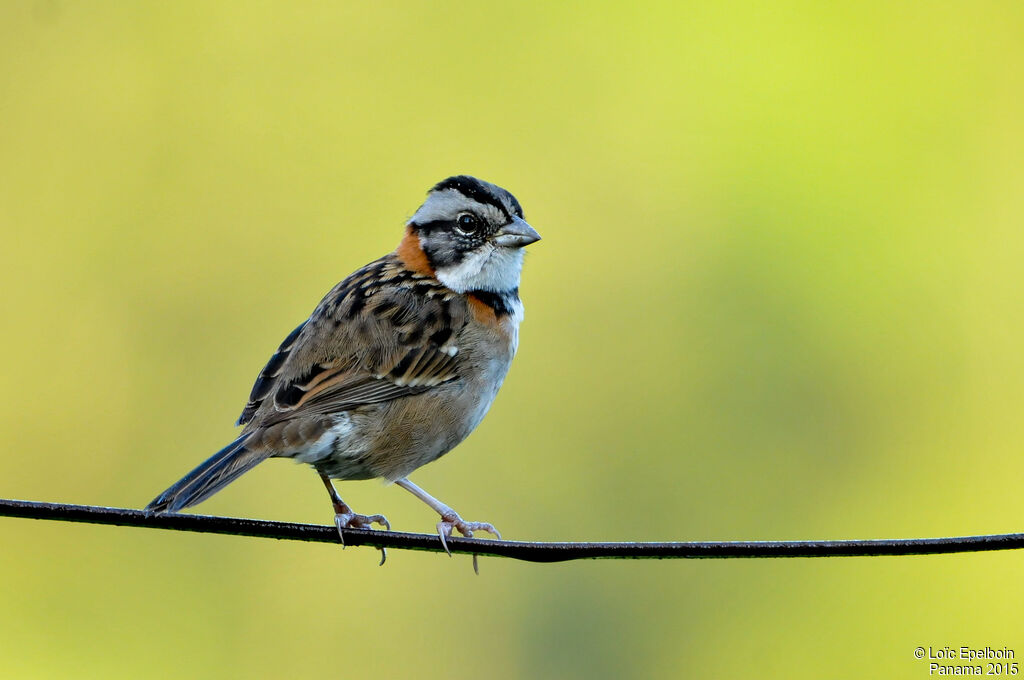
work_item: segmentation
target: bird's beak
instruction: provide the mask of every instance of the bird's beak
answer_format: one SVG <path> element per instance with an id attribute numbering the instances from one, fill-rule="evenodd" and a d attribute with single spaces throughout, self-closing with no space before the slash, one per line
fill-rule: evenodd
<path id="1" fill-rule="evenodd" d="M 529 225 L 526 221 L 519 217 L 513 216 L 511 222 L 500 229 L 492 240 L 495 245 L 506 247 L 516 247 L 520 248 L 540 240 L 541 238 L 538 232 Z"/>

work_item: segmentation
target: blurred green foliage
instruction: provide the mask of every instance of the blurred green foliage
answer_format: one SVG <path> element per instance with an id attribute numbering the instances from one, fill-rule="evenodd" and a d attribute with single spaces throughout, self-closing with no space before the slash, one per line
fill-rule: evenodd
<path id="1" fill-rule="evenodd" d="M 545 240 L 530 249 L 522 289 L 527 310 L 519 356 L 489 418 L 457 451 L 412 478 L 471 519 L 493 521 L 509 538 L 639 540 L 906 537 L 1022 530 L 1024 374 L 1021 262 L 1024 258 L 1024 6 L 1016 2 L 744 3 L 489 3 L 79 2 L 11 0 L 0 5 L 0 326 L 0 496 L 138 507 L 229 439 L 253 377 L 276 345 L 338 279 L 393 247 L 429 185 L 452 173 L 470 172 L 513 190 Z M 483 559 L 478 579 L 465 558 L 395 552 L 380 570 L 372 550 L 0 519 L 0 676 L 13 678 L 442 677 L 450 678 L 849 677 L 923 677 L 915 645 L 1023 646 L 1021 554 L 832 560 L 587 563 L 546 566 Z M 198 511 L 326 523 L 331 509 L 316 477 L 305 467 L 271 460 L 200 507 Z M 359 511 L 386 513 L 397 529 L 430 531 L 436 518 L 408 493 L 367 481 L 342 485 L 343 494 Z"/>

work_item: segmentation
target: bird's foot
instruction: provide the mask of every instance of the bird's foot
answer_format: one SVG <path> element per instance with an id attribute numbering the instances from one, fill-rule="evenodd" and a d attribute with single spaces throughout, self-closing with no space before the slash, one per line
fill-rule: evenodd
<path id="1" fill-rule="evenodd" d="M 406 478 L 396 480 L 396 484 L 407 490 L 435 510 L 441 516 L 441 521 L 436 525 L 440 540 L 445 551 L 451 556 L 447 540 L 451 537 L 453 530 L 457 530 L 465 536 L 469 538 L 473 537 L 475 531 L 485 531 L 492 534 L 500 539 L 501 535 L 492 524 L 483 522 L 468 522 L 464 520 L 452 509 L 429 494 Z M 477 555 L 473 554 L 473 561 L 474 571 L 478 572 Z"/>
<path id="2" fill-rule="evenodd" d="M 372 524 L 376 523 L 382 525 L 386 530 L 390 530 L 390 525 L 387 519 L 382 515 L 360 515 L 356 513 L 342 500 L 328 475 L 321 472 L 320 477 L 330 496 L 335 512 L 335 521 L 340 541 L 344 549 L 345 543 L 344 529 L 372 529 Z M 381 555 L 380 566 L 386 562 L 386 551 L 385 547 L 380 547 Z"/>
<path id="3" fill-rule="evenodd" d="M 350 511 L 336 513 L 335 518 L 335 524 L 338 529 L 342 544 L 344 544 L 344 536 L 343 529 L 372 529 L 372 524 L 376 523 L 382 526 L 385 530 L 390 530 L 390 525 L 387 519 L 382 515 L 361 515 Z"/>
<path id="4" fill-rule="evenodd" d="M 362 515 L 354 513 L 349 508 L 347 512 L 337 512 L 335 516 L 335 522 L 338 532 L 341 544 L 345 548 L 345 541 L 343 529 L 372 529 L 372 524 L 376 523 L 381 525 L 385 530 L 390 530 L 390 525 L 387 519 L 382 515 Z M 380 547 L 381 557 L 380 566 L 385 563 L 387 557 L 386 548 Z"/>
<path id="5" fill-rule="evenodd" d="M 493 535 L 500 540 L 501 534 L 492 524 L 484 522 L 468 522 L 462 519 L 458 514 L 452 511 L 441 514 L 442 521 L 437 524 L 437 529 L 442 545 L 447 553 L 451 555 L 450 551 L 447 544 L 447 540 L 452 534 L 453 530 L 457 530 L 464 536 L 468 538 L 473 538 L 475 531 L 484 531 Z"/>

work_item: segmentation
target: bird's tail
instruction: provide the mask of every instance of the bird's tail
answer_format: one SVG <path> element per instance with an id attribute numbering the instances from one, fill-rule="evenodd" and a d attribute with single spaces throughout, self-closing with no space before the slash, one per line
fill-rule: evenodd
<path id="1" fill-rule="evenodd" d="M 266 450 L 253 450 L 245 446 L 251 435 L 247 434 L 238 438 L 202 463 L 180 480 L 162 493 L 145 508 L 150 512 L 175 512 L 198 503 L 210 496 L 268 457 L 271 452 Z"/>

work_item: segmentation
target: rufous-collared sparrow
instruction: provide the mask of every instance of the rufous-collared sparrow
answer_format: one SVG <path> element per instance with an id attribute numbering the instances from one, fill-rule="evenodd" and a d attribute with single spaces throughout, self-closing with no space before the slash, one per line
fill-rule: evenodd
<path id="1" fill-rule="evenodd" d="M 305 322 L 289 334 L 257 378 L 238 423 L 245 426 L 238 437 L 152 501 L 146 510 L 171 513 L 201 502 L 267 458 L 283 457 L 310 464 L 320 475 L 332 498 L 337 528 L 367 528 L 374 522 L 391 528 L 383 515 L 358 515 L 342 501 L 331 481 L 385 478 L 408 490 L 440 514 L 438 530 L 444 544 L 454 528 L 467 537 L 479 530 L 499 535 L 490 523 L 464 521 L 457 513 L 408 480 L 409 473 L 451 451 L 482 421 L 501 385 L 516 351 L 523 306 L 517 294 L 525 246 L 541 238 L 525 220 L 517 198 L 498 186 L 465 175 L 451 177 L 435 185 L 411 219 L 396 250 L 351 274 L 328 293 Z"/>

